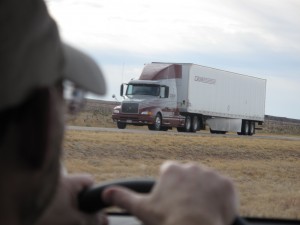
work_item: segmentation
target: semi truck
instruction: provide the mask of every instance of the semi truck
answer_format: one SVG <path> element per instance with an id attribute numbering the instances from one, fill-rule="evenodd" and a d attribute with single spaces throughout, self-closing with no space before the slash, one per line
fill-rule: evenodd
<path id="1" fill-rule="evenodd" d="M 140 126 L 147 125 L 149 130 L 164 131 L 174 128 L 179 132 L 195 132 L 200 130 L 209 129 L 211 133 L 220 134 L 224 134 L 227 132 L 236 132 L 240 135 L 253 135 L 258 126 L 264 122 L 265 110 L 266 86 L 266 80 L 256 77 L 244 75 L 190 63 L 171 63 L 155 62 L 145 65 L 139 79 L 134 79 L 120 85 L 120 94 L 123 98 L 122 103 L 113 109 L 112 118 L 119 129 L 125 129 L 127 124 Z"/>

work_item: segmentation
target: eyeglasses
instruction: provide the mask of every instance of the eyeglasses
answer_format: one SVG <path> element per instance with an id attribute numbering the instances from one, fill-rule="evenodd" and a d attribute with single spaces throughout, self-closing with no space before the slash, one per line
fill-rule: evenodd
<path id="1" fill-rule="evenodd" d="M 85 97 L 86 91 L 79 87 L 77 85 L 70 81 L 64 81 L 63 84 L 63 88 L 64 92 L 63 94 L 66 104 L 66 109 L 68 114 L 73 115 L 77 114 L 84 106 L 86 102 Z"/>

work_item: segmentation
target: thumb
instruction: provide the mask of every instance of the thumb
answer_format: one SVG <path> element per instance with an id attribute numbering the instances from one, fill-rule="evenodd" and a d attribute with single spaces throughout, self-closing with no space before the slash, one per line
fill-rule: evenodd
<path id="1" fill-rule="evenodd" d="M 132 191 L 126 188 L 117 186 L 113 186 L 106 189 L 105 190 L 102 194 L 102 198 L 105 202 L 114 206 L 117 206 L 124 209 L 138 217 L 142 216 L 141 215 L 141 209 L 144 207 L 141 207 L 146 197 L 142 195 Z"/>

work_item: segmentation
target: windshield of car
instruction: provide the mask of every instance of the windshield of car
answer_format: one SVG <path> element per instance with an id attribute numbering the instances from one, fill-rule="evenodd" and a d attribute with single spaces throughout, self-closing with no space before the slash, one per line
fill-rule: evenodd
<path id="1" fill-rule="evenodd" d="M 75 45 L 93 57 L 99 64 L 105 75 L 108 91 L 105 96 L 88 95 L 85 109 L 78 115 L 68 117 L 64 148 L 64 164 L 70 173 L 77 172 L 92 173 L 97 182 L 122 178 L 158 177 L 159 167 L 165 160 L 175 160 L 181 162 L 194 162 L 200 165 L 211 167 L 233 179 L 239 192 L 241 216 L 300 219 L 300 74 L 300 5 L 297 0 L 275 1 L 267 0 L 263 1 L 217 0 L 204 1 L 194 0 L 181 1 L 165 0 L 142 1 L 138 0 L 123 1 L 115 0 L 70 0 L 66 1 L 46 0 L 51 14 L 58 24 L 63 40 Z M 167 85 L 169 93 L 166 98 L 156 98 L 157 104 L 133 98 L 129 100 L 120 95 L 120 85 L 139 78 L 146 65 L 151 65 L 151 62 L 161 62 L 151 69 L 145 71 L 145 78 L 148 73 L 154 74 L 153 79 L 159 80 L 168 79 L 173 82 Z M 159 96 L 159 86 L 129 84 L 125 95 L 148 95 Z"/>
<path id="2" fill-rule="evenodd" d="M 160 91 L 160 87 L 156 85 L 137 84 L 136 84 L 129 84 L 127 88 L 126 95 L 144 95 L 159 96 Z"/>

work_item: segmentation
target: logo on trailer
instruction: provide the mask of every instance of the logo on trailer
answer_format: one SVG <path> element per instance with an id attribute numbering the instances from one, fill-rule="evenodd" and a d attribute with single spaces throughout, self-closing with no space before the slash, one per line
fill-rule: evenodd
<path id="1" fill-rule="evenodd" d="M 209 78 L 205 77 L 195 76 L 194 79 L 194 81 L 208 84 L 215 84 L 216 83 L 216 79 Z"/>

